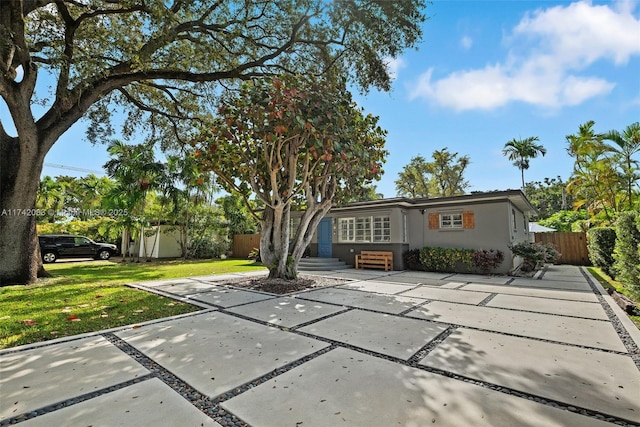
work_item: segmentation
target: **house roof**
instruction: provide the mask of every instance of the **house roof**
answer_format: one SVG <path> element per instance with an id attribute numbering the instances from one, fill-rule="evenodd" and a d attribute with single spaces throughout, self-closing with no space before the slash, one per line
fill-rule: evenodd
<path id="1" fill-rule="evenodd" d="M 390 207 L 423 208 L 467 204 L 497 201 L 504 201 L 508 200 L 525 213 L 536 213 L 535 209 L 525 195 L 521 190 L 506 190 L 502 191 L 478 192 L 464 195 L 433 198 L 421 198 L 415 199 L 400 197 L 350 203 L 344 206 L 332 208 L 332 212 L 337 212 L 378 207 Z"/>
<path id="2" fill-rule="evenodd" d="M 529 232 L 537 233 L 544 232 L 551 232 L 556 231 L 556 229 L 544 226 L 541 225 L 536 222 L 530 222 L 529 225 Z"/>

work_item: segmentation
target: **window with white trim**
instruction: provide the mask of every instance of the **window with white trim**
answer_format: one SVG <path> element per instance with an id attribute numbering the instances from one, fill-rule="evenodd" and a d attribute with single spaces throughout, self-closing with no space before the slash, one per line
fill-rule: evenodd
<path id="1" fill-rule="evenodd" d="M 389 216 L 378 216 L 373 218 L 373 242 L 390 242 L 390 221 Z"/>
<path id="2" fill-rule="evenodd" d="M 390 242 L 390 220 L 389 216 L 365 216 L 361 217 L 343 218 L 338 219 L 339 237 L 339 242 Z"/>
<path id="3" fill-rule="evenodd" d="M 355 218 L 341 218 L 338 220 L 339 224 L 339 241 L 344 242 L 351 242 L 355 241 Z"/>
<path id="4" fill-rule="evenodd" d="M 463 228 L 463 217 L 462 213 L 440 213 L 440 229 L 452 229 Z"/>

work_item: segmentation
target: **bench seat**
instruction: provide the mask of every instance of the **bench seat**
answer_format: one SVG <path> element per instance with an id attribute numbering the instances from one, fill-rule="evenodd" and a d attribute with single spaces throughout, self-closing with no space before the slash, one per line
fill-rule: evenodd
<path id="1" fill-rule="evenodd" d="M 356 255 L 355 260 L 355 269 L 366 268 L 378 268 L 383 269 L 386 271 L 393 271 L 393 252 L 389 251 L 361 251 L 361 253 Z"/>

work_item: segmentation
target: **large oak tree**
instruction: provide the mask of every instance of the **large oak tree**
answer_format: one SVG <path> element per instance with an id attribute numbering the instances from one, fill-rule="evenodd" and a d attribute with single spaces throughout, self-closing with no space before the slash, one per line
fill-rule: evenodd
<path id="1" fill-rule="evenodd" d="M 0 209 L 11 210 L 0 220 L 0 285 L 33 282 L 41 265 L 37 243 L 34 217 L 22 214 L 33 207 L 45 156 L 61 135 L 82 117 L 91 120 L 87 137 L 93 141 L 103 141 L 111 134 L 110 115 L 115 111 L 125 114 L 124 135 L 137 137 L 145 131 L 166 147 L 187 138 L 194 121 L 200 121 L 222 86 L 269 74 L 291 73 L 318 75 L 328 72 L 348 75 L 351 82 L 364 89 L 372 86 L 385 90 L 390 89 L 390 77 L 384 58 L 395 57 L 420 40 L 425 5 L 423 0 L 385 1 L 362 0 L 329 2 L 314 0 L 287 1 L 269 0 L 186 1 L 182 0 L 2 0 L 0 4 L 0 94 L 8 109 L 10 117 L 2 117 L 0 124 Z"/>

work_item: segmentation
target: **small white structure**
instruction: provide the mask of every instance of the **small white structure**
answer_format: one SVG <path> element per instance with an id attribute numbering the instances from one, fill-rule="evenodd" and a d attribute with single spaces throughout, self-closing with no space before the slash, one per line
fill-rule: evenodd
<path id="1" fill-rule="evenodd" d="M 182 227 L 174 225 L 159 225 L 144 229 L 144 234 L 140 240 L 138 253 L 141 258 L 177 258 L 182 256 L 182 251 L 180 243 L 182 240 Z"/>

